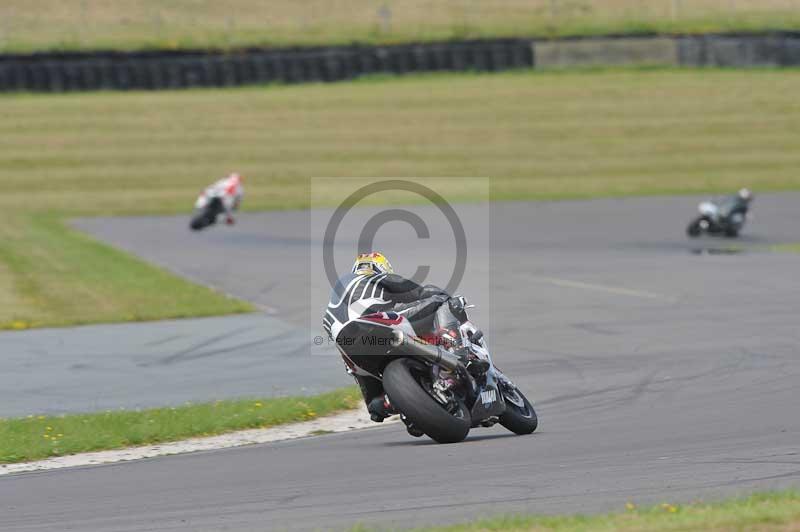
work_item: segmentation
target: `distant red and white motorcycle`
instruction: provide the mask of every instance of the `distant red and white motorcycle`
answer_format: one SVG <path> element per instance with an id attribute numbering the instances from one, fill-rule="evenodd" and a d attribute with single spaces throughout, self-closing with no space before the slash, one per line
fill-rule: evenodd
<path id="1" fill-rule="evenodd" d="M 190 223 L 190 229 L 197 231 L 216 223 L 220 215 L 224 215 L 227 224 L 231 225 L 236 222 L 232 215 L 240 206 L 244 193 L 243 184 L 243 177 L 237 173 L 233 173 L 208 187 L 200 194 L 195 204 L 195 212 Z"/>

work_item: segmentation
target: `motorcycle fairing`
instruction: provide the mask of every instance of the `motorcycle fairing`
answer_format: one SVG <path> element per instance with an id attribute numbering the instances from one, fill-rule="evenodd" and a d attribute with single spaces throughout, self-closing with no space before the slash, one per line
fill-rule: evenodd
<path id="1" fill-rule="evenodd" d="M 195 206 L 196 209 L 201 209 L 205 208 L 209 201 L 209 199 L 205 193 L 202 193 L 198 198 L 196 201 Z"/>
<path id="2" fill-rule="evenodd" d="M 475 392 L 475 401 L 471 409 L 472 419 L 478 422 L 493 416 L 499 416 L 505 412 L 506 404 L 502 392 L 499 388 L 498 381 L 492 367 L 486 374 L 486 382 L 478 386 Z"/>
<path id="3" fill-rule="evenodd" d="M 369 315 L 350 321 L 343 326 L 334 340 L 344 360 L 351 372 L 361 375 L 368 375 L 379 379 L 385 367 L 394 357 L 387 356 L 389 351 L 394 347 L 393 343 L 392 324 L 407 333 L 413 334 L 413 330 L 405 318 L 394 313 L 383 313 L 376 315 Z"/>
<path id="4" fill-rule="evenodd" d="M 712 219 L 716 218 L 719 211 L 718 206 L 712 202 L 706 201 L 699 204 L 698 209 L 701 215 L 706 216 Z"/>

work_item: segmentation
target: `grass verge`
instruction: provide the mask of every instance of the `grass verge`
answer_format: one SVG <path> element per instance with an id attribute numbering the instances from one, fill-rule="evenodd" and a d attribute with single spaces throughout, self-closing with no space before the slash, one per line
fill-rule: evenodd
<path id="1" fill-rule="evenodd" d="M 193 284 L 169 272 L 150 265 L 126 253 L 100 243 L 66 226 L 57 215 L 36 213 L 13 220 L 0 231 L 0 262 L 6 269 L 0 275 L 13 290 L 0 290 L 0 301 L 4 310 L 0 310 L 0 329 L 24 329 L 41 325 L 56 326 L 106 322 L 138 321 L 251 312 L 256 309 L 248 303 L 231 298 L 205 287 Z"/>
<path id="2" fill-rule="evenodd" d="M 763 531 L 796 531 L 800 526 L 800 490 L 783 491 L 759 494 L 713 503 L 698 503 L 683 505 L 666 503 L 646 508 L 639 508 L 629 502 L 625 512 L 593 516 L 576 515 L 572 516 L 510 516 L 485 519 L 462 525 L 416 529 L 420 532 L 514 531 L 518 532 L 529 531 L 575 532 L 586 531 L 666 531 L 697 532 L 716 531 L 720 532 L 752 530 Z M 368 530 L 363 527 L 354 530 Z"/>
<path id="3" fill-rule="evenodd" d="M 332 8 L 330 0 L 274 0 L 270 2 L 255 0 L 233 0 L 223 3 L 206 0 L 139 0 L 127 3 L 124 10 L 105 0 L 82 0 L 78 6 L 58 0 L 5 0 L 0 7 L 0 51 L 38 51 L 42 50 L 228 48 L 249 46 L 346 44 L 354 42 L 385 43 L 492 37 L 548 37 L 623 34 L 785 30 L 800 29 L 797 0 L 693 0 L 689 2 L 622 0 L 496 0 L 487 3 L 470 0 L 383 0 L 337 0 Z"/>
<path id="4" fill-rule="evenodd" d="M 788 243 L 784 244 L 779 244 L 771 246 L 770 249 L 773 251 L 781 252 L 800 253 L 800 243 Z"/>
<path id="5" fill-rule="evenodd" d="M 800 70 L 659 70 L 655 69 L 566 72 L 514 72 L 499 74 L 440 74 L 336 84 L 156 92 L 0 95 L 0 213 L 0 323 L 8 327 L 63 325 L 101 321 L 184 317 L 244 311 L 247 305 L 191 285 L 65 228 L 61 219 L 72 216 L 172 213 L 189 214 L 195 195 L 212 179 L 235 169 L 246 175 L 247 209 L 280 209 L 309 207 L 309 177 L 328 176 L 334 193 L 338 180 L 349 177 L 491 177 L 494 200 L 521 200 L 732 191 L 746 185 L 757 191 L 800 189 Z"/>
<path id="6" fill-rule="evenodd" d="M 315 396 L 217 401 L 209 403 L 191 404 L 170 408 L 159 408 L 131 411 L 109 411 L 98 413 L 56 416 L 29 416 L 25 418 L 0 419 L 0 463 L 21 462 L 71 454 L 175 441 L 192 437 L 214 435 L 238 430 L 267 427 L 309 420 L 356 407 L 361 401 L 360 393 L 354 386 Z"/>

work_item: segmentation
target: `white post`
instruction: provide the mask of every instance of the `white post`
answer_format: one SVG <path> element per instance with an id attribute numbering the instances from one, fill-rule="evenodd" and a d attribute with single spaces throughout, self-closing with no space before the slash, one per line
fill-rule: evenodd
<path id="1" fill-rule="evenodd" d="M 384 2 L 378 10 L 377 14 L 380 20 L 381 31 L 385 34 L 391 32 L 392 13 L 391 9 L 388 4 L 388 2 Z"/>
<path id="2" fill-rule="evenodd" d="M 680 13 L 680 0 L 671 0 L 671 16 L 672 20 L 676 20 L 679 17 Z"/>
<path id="3" fill-rule="evenodd" d="M 558 13 L 558 1 L 556 0 L 550 0 L 550 15 L 553 20 L 557 19 Z"/>
<path id="4" fill-rule="evenodd" d="M 86 44 L 87 36 L 88 31 L 89 33 L 88 6 L 87 0 L 82 0 L 80 4 L 81 27 L 78 31 L 79 35 L 78 34 L 79 39 L 82 44 Z"/>

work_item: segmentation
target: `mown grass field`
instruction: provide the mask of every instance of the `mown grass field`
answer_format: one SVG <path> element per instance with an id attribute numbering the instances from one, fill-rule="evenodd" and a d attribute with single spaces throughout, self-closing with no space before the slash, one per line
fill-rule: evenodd
<path id="1" fill-rule="evenodd" d="M 435 75 L 323 85 L 159 92 L 0 96 L 0 213 L 0 323 L 4 327 L 165 318 L 247 310 L 244 305 L 179 280 L 65 228 L 62 221 L 71 216 L 170 213 L 189 213 L 197 193 L 211 180 L 235 169 L 246 175 L 246 209 L 280 209 L 308 207 L 309 177 L 491 177 L 494 200 L 506 200 L 729 191 L 747 184 L 757 192 L 800 188 L 800 70 L 628 70 L 575 72 Z"/>
<path id="2" fill-rule="evenodd" d="M 95 413 L 58 416 L 29 416 L 25 418 L 0 419 L 0 463 L 22 462 L 77 453 L 120 448 L 182 440 L 190 437 L 215 435 L 238 430 L 270 427 L 278 425 L 309 420 L 354 408 L 361 403 L 361 394 L 355 386 L 313 396 L 233 400 L 131 411 L 110 411 Z"/>
<path id="3" fill-rule="evenodd" d="M 505 36 L 551 37 L 577 35 L 779 30 L 800 29 L 800 0 L 536 0 L 494 0 L 490 2 L 470 0 L 305 0 L 301 2 L 290 0 L 231 0 L 224 2 L 209 0 L 135 0 L 121 4 L 104 0 L 83 0 L 79 2 L 4 0 L 0 6 L 0 51 L 21 51 L 44 50 L 236 47 L 255 45 L 311 45 L 359 42 L 381 43 Z"/>
<path id="4" fill-rule="evenodd" d="M 699 502 L 687 505 L 672 504 L 667 502 L 651 507 L 639 508 L 628 502 L 626 511 L 596 516 L 512 516 L 486 519 L 463 525 L 417 529 L 421 532 L 462 532 L 495 531 L 528 532 L 573 532 L 596 531 L 638 532 L 642 531 L 655 532 L 669 531 L 700 532 L 759 531 L 763 532 L 796 531 L 800 526 L 800 493 L 796 489 L 780 492 L 757 494 L 742 498 L 710 503 Z M 369 530 L 363 528 L 354 530 Z"/>

